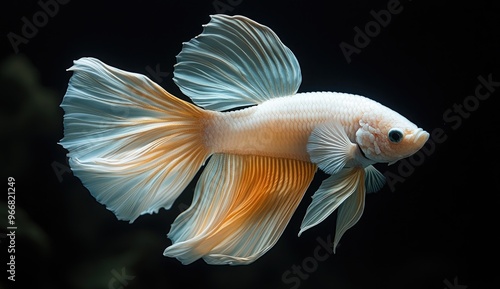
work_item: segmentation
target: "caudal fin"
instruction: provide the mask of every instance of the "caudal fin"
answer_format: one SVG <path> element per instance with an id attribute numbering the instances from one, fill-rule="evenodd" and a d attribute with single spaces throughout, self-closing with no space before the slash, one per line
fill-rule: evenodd
<path id="1" fill-rule="evenodd" d="M 111 67 L 94 58 L 80 58 L 69 70 L 74 72 L 61 105 L 65 112 L 64 119 L 64 138 L 59 143 L 69 151 L 69 163 L 74 173 L 89 190 L 96 199 L 110 210 L 120 219 L 132 222 L 142 214 L 157 212 L 161 208 L 170 208 L 174 201 L 185 188 L 208 157 L 209 153 L 203 142 L 204 118 L 207 112 L 170 94 L 158 85 L 143 75 L 128 72 Z"/>

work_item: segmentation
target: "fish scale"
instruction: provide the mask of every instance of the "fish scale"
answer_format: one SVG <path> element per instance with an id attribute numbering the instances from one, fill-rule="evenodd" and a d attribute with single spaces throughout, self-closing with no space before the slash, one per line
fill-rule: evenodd
<path id="1" fill-rule="evenodd" d="M 277 98 L 264 102 L 257 106 L 229 112 L 212 112 L 211 117 L 207 124 L 206 145 L 212 152 L 225 153 L 232 153 L 246 155 L 256 155 L 289 158 L 305 161 L 311 161 L 306 148 L 311 131 L 319 124 L 325 122 L 337 121 L 343 125 L 350 140 L 355 141 L 355 133 L 359 127 L 359 120 L 366 109 L 374 109 L 379 107 L 378 103 L 361 96 L 330 92 L 319 92 L 315 93 L 301 93 L 291 96 Z"/>

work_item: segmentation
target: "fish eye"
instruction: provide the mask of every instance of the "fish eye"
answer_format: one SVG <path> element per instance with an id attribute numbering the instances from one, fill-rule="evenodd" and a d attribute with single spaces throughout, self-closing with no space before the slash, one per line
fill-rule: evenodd
<path id="1" fill-rule="evenodd" d="M 404 135 L 401 129 L 393 128 L 388 132 L 388 136 L 389 140 L 393 143 L 398 143 L 402 141 Z"/>

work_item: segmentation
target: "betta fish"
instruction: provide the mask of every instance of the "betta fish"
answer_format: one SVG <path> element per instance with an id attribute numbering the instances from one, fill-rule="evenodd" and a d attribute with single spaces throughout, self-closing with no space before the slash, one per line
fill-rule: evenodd
<path id="1" fill-rule="evenodd" d="M 377 163 L 392 163 L 418 152 L 430 135 L 398 113 L 375 101 L 362 96 L 336 92 L 298 92 L 301 81 L 301 70 L 296 58 L 271 29 L 243 16 L 214 15 L 198 36 L 183 44 L 174 67 L 174 82 L 192 102 L 188 102 L 174 96 L 144 75 L 117 69 L 94 58 L 80 58 L 68 70 L 73 72 L 61 106 L 64 110 L 64 136 L 60 143 L 67 150 L 71 169 L 96 200 L 115 214 L 118 219 L 132 222 L 141 215 L 155 213 L 161 208 L 169 209 L 203 166 L 203 170 L 197 182 L 190 207 L 176 217 L 167 236 L 173 243 L 164 250 L 164 256 L 175 257 L 185 265 L 201 259 L 210 264 L 249 265 L 272 248 L 282 234 L 319 168 L 328 175 L 314 194 L 303 219 L 299 234 L 321 222 L 337 209 L 336 230 L 333 247 L 337 245 L 342 235 L 360 219 L 364 208 L 366 193 L 377 191 L 385 184 L 385 177 L 373 165 Z"/>

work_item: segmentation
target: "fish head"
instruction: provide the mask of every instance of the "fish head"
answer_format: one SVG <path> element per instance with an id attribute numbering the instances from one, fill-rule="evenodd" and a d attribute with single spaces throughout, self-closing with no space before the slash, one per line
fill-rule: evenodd
<path id="1" fill-rule="evenodd" d="M 356 133 L 356 141 L 361 150 L 366 158 L 374 162 L 391 164 L 399 160 L 410 156 L 419 151 L 429 138 L 429 133 L 420 128 L 403 116 L 396 112 L 386 107 L 380 107 L 380 109 L 375 109 L 364 114 L 359 121 L 359 127 Z"/>

